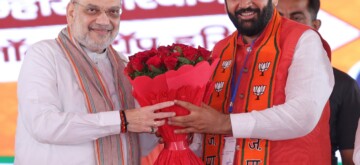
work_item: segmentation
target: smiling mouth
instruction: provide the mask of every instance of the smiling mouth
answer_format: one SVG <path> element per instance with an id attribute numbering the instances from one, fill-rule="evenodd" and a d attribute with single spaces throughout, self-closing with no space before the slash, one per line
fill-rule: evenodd
<path id="1" fill-rule="evenodd" d="M 259 12 L 255 9 L 242 9 L 236 12 L 237 17 L 243 20 L 249 20 L 254 18 L 258 13 Z"/>
<path id="2" fill-rule="evenodd" d="M 89 28 L 89 30 L 97 33 L 103 35 L 105 35 L 111 32 L 111 30 L 105 29 L 99 29 Z"/>

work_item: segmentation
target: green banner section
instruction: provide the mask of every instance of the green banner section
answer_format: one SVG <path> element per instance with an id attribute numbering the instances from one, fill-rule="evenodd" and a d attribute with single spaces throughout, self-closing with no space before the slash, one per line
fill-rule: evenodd
<path id="1" fill-rule="evenodd" d="M 8 156 L 9 157 L 0 156 L 0 163 L 13 163 L 14 161 L 14 157 L 10 156 L 12 157 Z"/>

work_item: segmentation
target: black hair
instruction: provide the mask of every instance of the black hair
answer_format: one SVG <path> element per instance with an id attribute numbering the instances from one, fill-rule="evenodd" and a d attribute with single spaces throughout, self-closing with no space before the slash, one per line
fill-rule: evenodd
<path id="1" fill-rule="evenodd" d="M 316 20 L 317 19 L 317 15 L 319 11 L 320 7 L 320 0 L 308 0 L 308 9 L 311 15 L 312 19 L 312 20 Z"/>

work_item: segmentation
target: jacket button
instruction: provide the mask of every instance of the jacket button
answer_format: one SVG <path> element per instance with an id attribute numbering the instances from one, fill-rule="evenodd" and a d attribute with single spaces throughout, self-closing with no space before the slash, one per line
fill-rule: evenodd
<path id="1" fill-rule="evenodd" d="M 252 48 L 251 47 L 247 47 L 246 50 L 247 52 L 251 52 L 252 50 Z"/>
<path id="2" fill-rule="evenodd" d="M 244 98 L 244 94 L 239 94 L 239 96 L 241 99 Z"/>
<path id="3" fill-rule="evenodd" d="M 248 71 L 248 68 L 244 68 L 243 71 L 245 73 L 249 72 Z"/>
<path id="4" fill-rule="evenodd" d="M 236 145 L 236 150 L 240 150 L 240 145 Z"/>

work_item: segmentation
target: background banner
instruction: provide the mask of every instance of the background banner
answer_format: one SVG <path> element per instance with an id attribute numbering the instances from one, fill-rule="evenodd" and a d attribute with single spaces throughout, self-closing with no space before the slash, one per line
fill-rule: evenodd
<path id="1" fill-rule="evenodd" d="M 114 43 L 114 48 L 125 55 L 130 55 L 140 51 L 148 49 L 154 46 L 165 45 L 177 42 L 195 46 L 199 45 L 211 50 L 215 43 L 235 30 L 225 11 L 223 0 L 123 0 L 123 15 L 121 16 L 120 31 Z M 19 71 L 27 49 L 32 44 L 44 39 L 52 39 L 56 38 L 60 30 L 66 26 L 66 6 L 69 0 L 0 0 L 0 7 L 0 124 L 0 157 L 14 157 L 14 138 L 15 134 L 17 110 L 16 83 Z M 348 0 L 346 4 L 339 1 L 323 0 L 319 17 L 322 21 L 320 32 L 330 44 L 333 51 L 332 62 L 334 66 L 348 73 L 357 79 L 360 68 L 360 21 L 358 13 L 360 6 L 360 0 Z"/>

